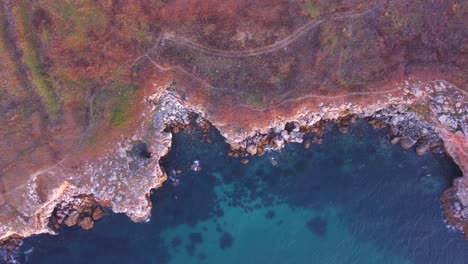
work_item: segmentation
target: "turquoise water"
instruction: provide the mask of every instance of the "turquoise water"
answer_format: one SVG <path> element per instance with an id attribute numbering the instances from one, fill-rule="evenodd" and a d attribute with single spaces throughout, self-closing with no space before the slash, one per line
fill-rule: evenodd
<path id="1" fill-rule="evenodd" d="M 228 147 L 214 129 L 208 136 L 215 142 L 209 145 L 200 131 L 175 134 L 172 151 L 163 161 L 164 167 L 175 181 L 170 180 L 152 195 L 154 205 L 151 222 L 142 224 L 132 223 L 126 216 L 110 213 L 89 232 L 75 228 L 64 228 L 58 236 L 40 235 L 26 240 L 18 257 L 23 263 L 211 263 L 406 263 L 468 263 L 468 244 L 460 233 L 446 227 L 439 201 L 441 192 L 448 187 L 452 178 L 461 176 L 461 172 L 448 158 L 432 154 L 419 157 L 412 151 L 406 151 L 390 144 L 383 131 L 371 129 L 363 120 L 352 126 L 348 134 L 342 134 L 332 125 L 324 135 L 323 143 L 306 149 L 300 144 L 290 144 L 280 152 L 268 152 L 264 157 L 253 157 L 246 166 L 238 160 L 227 156 Z M 190 164 L 197 159 L 203 168 L 200 172 L 190 171 Z M 183 169 L 183 174 L 172 173 L 177 169 Z"/>

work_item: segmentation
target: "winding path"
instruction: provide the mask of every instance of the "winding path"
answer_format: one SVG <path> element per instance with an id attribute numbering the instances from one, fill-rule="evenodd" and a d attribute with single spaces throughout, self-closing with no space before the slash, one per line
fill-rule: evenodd
<path id="1" fill-rule="evenodd" d="M 309 22 L 299 27 L 287 37 L 278 41 L 273 44 L 253 49 L 241 51 L 236 51 L 220 50 L 204 46 L 184 37 L 180 37 L 169 33 L 165 33 L 157 40 L 155 45 L 144 54 L 136 59 L 134 63 L 129 67 L 132 68 L 142 59 L 148 59 L 154 67 L 163 72 L 172 71 L 177 71 L 188 76 L 197 82 L 211 89 L 218 90 L 227 90 L 222 88 L 212 86 L 205 80 L 191 73 L 179 66 L 164 67 L 156 62 L 148 54 L 156 49 L 167 40 L 175 42 L 178 45 L 184 46 L 210 55 L 222 57 L 237 58 L 255 56 L 274 52 L 280 49 L 286 48 L 295 41 L 312 29 L 327 21 L 356 18 L 361 17 L 378 9 L 386 4 L 380 4 L 368 10 L 357 13 L 350 13 L 338 15 L 329 18 L 325 18 Z M 255 108 L 241 104 L 238 106 L 255 111 L 261 112 L 273 109 L 290 102 L 299 101 L 311 98 L 336 99 L 359 95 L 369 95 L 386 94 L 400 91 L 409 87 L 404 86 L 393 89 L 382 91 L 358 92 L 353 92 L 345 94 L 325 96 L 326 95 L 309 95 L 288 99 L 268 107 L 262 108 Z M 34 177 L 51 170 L 55 168 L 68 159 L 79 147 L 89 131 L 90 127 L 88 127 L 82 136 L 77 145 L 72 152 L 63 159 L 54 165 L 45 169 L 38 171 L 30 176 Z M 467 96 L 468 92 L 444 80 L 434 80 L 417 84 L 417 86 L 422 86 L 429 83 L 444 82 Z M 15 190 L 25 185 L 24 183 L 13 190 Z"/>
<path id="2" fill-rule="evenodd" d="M 395 92 L 401 91 L 408 88 L 413 86 L 418 87 L 426 85 L 426 84 L 442 82 L 451 86 L 449 87 L 456 90 L 468 96 L 468 92 L 464 90 L 445 80 L 431 80 L 433 81 L 428 81 L 412 85 L 408 85 L 388 90 L 380 91 L 357 92 L 353 92 L 344 94 L 336 95 L 325 96 L 317 95 L 308 95 L 300 97 L 293 98 L 282 101 L 269 107 L 261 108 L 253 108 L 249 106 L 243 105 L 239 105 L 242 107 L 247 108 L 251 110 L 261 112 L 274 109 L 286 103 L 303 100 L 311 98 L 335 99 L 343 98 L 353 96 L 363 95 L 364 96 L 382 94 L 387 94 Z"/>
<path id="3" fill-rule="evenodd" d="M 210 55 L 222 57 L 237 58 L 255 56 L 273 52 L 287 47 L 309 31 L 314 28 L 325 22 L 336 20 L 356 18 L 363 16 L 374 11 L 384 5 L 382 4 L 368 10 L 357 13 L 349 13 L 335 16 L 328 18 L 324 18 L 306 23 L 295 30 L 295 31 L 285 38 L 278 41 L 273 44 L 248 50 L 238 51 L 219 50 L 201 45 L 187 38 L 178 36 L 168 33 L 163 34 L 161 41 L 169 40 L 174 42 L 178 45 L 187 47 Z"/>
<path id="4" fill-rule="evenodd" d="M 275 104 L 268 107 L 262 108 L 255 108 L 242 104 L 238 104 L 240 107 L 247 108 L 254 111 L 261 112 L 274 109 L 286 103 L 303 100 L 311 98 L 336 99 L 348 97 L 353 96 L 357 96 L 361 95 L 365 96 L 369 95 L 386 94 L 400 91 L 410 87 L 409 85 L 400 87 L 388 90 L 378 91 L 357 92 L 353 92 L 344 94 L 334 95 L 318 95 L 310 94 L 305 96 L 288 99 Z M 142 55 L 145 57 L 151 62 L 154 67 L 163 72 L 170 71 L 178 71 L 188 76 L 203 85 L 211 89 L 220 90 L 226 90 L 226 89 L 213 86 L 207 83 L 207 81 L 199 77 L 198 77 L 179 66 L 165 67 L 155 62 L 152 58 L 147 55 Z M 465 95 L 468 95 L 468 92 L 464 90 L 445 80 L 434 80 L 416 84 L 413 86 L 421 86 L 432 83 L 442 82 L 448 84 L 452 88 L 460 92 Z"/>

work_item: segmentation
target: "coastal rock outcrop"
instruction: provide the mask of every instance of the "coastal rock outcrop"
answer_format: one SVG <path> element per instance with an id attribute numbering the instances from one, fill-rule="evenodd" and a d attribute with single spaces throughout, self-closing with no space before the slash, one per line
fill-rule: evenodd
<path id="1" fill-rule="evenodd" d="M 172 134 L 192 125 L 192 119 L 203 127 L 215 126 L 232 147 L 228 154 L 247 164 L 249 155 L 260 155 L 291 142 L 302 143 L 306 146 L 314 142 L 320 143 L 324 125 L 335 121 L 344 134 L 356 118 L 367 118 L 375 128 L 387 128 L 392 142 L 417 151 L 421 155 L 428 151 L 445 152 L 452 157 L 464 173 L 443 196 L 445 212 L 450 223 L 465 230 L 468 212 L 467 101 L 466 18 L 467 6 L 458 1 L 379 0 L 375 1 L 315 1 L 276 1 L 272 2 L 228 0 L 221 5 L 216 1 L 157 1 L 157 9 L 148 1 L 22 1 L 4 0 L 0 4 L 0 76 L 0 193 L 0 240 L 15 236 L 24 237 L 40 233 L 53 233 L 62 225 L 78 225 L 88 230 L 107 209 L 128 215 L 134 222 L 150 219 L 150 190 L 160 186 L 167 178 L 158 161 L 170 150 Z"/>
<path id="2" fill-rule="evenodd" d="M 91 228 L 94 226 L 94 222 L 102 218 L 103 214 L 102 208 L 95 200 L 92 195 L 80 195 L 68 201 L 57 204 L 49 220 L 49 226 L 55 229 L 59 229 L 61 226 L 63 224 L 69 227 L 72 226 L 77 225 L 81 227 L 86 230 Z"/>

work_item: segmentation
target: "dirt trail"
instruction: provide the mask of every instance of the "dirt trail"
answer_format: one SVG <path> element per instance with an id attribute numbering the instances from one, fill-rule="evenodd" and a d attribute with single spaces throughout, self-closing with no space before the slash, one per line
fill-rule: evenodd
<path id="1" fill-rule="evenodd" d="M 355 13 L 350 13 L 341 15 L 337 15 L 329 18 L 325 18 L 309 22 L 301 26 L 287 37 L 273 44 L 253 49 L 241 51 L 232 51 L 220 50 L 204 46 L 184 37 L 176 36 L 169 33 L 164 34 L 161 41 L 170 40 L 181 46 L 185 46 L 190 48 L 210 55 L 222 57 L 235 58 L 248 57 L 262 55 L 262 54 L 274 52 L 280 49 L 287 48 L 292 43 L 312 29 L 325 22 L 336 20 L 356 18 L 363 16 L 384 5 L 379 5 L 363 12 Z"/>

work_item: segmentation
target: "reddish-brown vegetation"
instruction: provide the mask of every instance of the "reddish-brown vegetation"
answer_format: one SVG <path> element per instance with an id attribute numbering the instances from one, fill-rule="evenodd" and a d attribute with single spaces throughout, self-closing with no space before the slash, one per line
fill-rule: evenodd
<path id="1" fill-rule="evenodd" d="M 372 1 L 350 0 L 343 1 L 279 0 L 268 1 L 218 0 L 141 0 L 137 1 L 51 0 L 30 1 L 24 0 L 4 0 L 0 5 L 0 148 L 0 223 L 15 223 L 17 217 L 23 213 L 24 203 L 18 202 L 18 194 L 31 177 L 71 157 L 76 158 L 73 168 L 83 166 L 85 159 L 96 157 L 122 135 L 130 135 L 139 124 L 143 107 L 138 104 L 143 96 L 149 96 L 161 84 L 176 82 L 174 89 L 192 104 L 202 107 L 212 120 L 238 131 L 267 126 L 272 117 L 286 112 L 291 113 L 305 107 L 316 110 L 322 102 L 349 102 L 363 104 L 385 98 L 389 90 L 396 92 L 394 82 L 412 77 L 422 80 L 446 79 L 463 89 L 467 84 L 467 38 L 465 33 L 467 9 L 461 1 L 450 0 L 442 1 Z M 60 175 L 50 176 L 37 187 L 43 201 L 48 201 L 48 192 L 63 183 Z M 25 221 L 36 216 L 24 214 Z"/>

